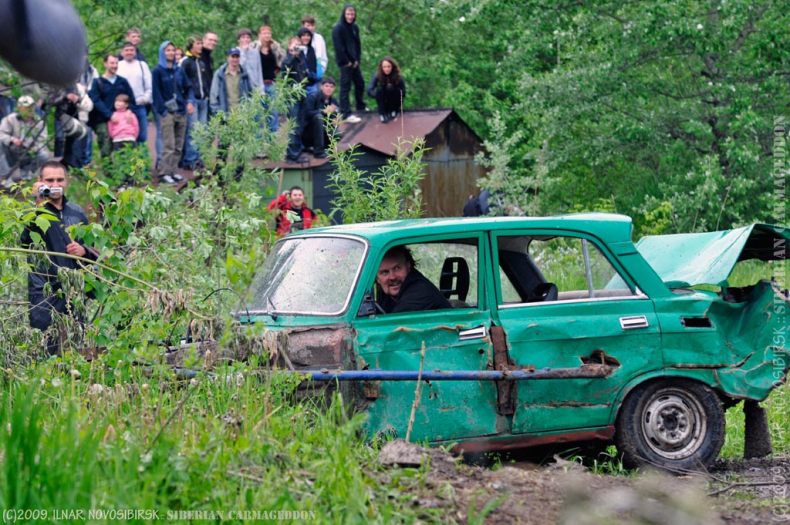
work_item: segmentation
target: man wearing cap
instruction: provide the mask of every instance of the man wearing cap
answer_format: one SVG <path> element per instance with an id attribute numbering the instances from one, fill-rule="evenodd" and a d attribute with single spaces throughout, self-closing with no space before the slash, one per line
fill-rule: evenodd
<path id="1" fill-rule="evenodd" d="M 227 50 L 227 62 L 220 67 L 215 73 L 212 80 L 210 94 L 210 105 L 212 113 L 227 113 L 241 101 L 249 97 L 252 88 L 248 74 L 240 64 L 241 50 L 237 47 Z"/>
<path id="2" fill-rule="evenodd" d="M 25 95 L 20 97 L 17 102 L 17 111 L 9 114 L 0 121 L 0 186 L 7 188 L 19 180 L 32 178 L 32 174 L 51 156 L 46 146 L 47 134 L 45 122 L 36 116 L 34 99 L 30 96 Z"/>

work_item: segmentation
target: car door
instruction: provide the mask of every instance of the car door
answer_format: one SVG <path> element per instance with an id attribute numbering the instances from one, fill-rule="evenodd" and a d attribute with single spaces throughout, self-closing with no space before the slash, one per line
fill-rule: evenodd
<path id="1" fill-rule="evenodd" d="M 484 238 L 483 234 L 465 234 L 462 238 L 452 236 L 410 239 L 386 247 L 369 260 L 377 269 L 387 248 L 404 244 L 412 251 L 419 270 L 440 289 L 442 268 L 449 261 L 464 260 L 469 270 L 468 293 L 458 298 L 451 290 L 442 290 L 452 295 L 453 308 L 438 310 L 360 316 L 352 323 L 357 332 L 358 354 L 369 369 L 419 371 L 423 344 L 425 348 L 423 370 L 487 370 L 491 365 L 493 352 L 488 334 L 491 326 L 491 315 L 485 300 L 484 283 L 480 277 L 488 253 L 482 249 Z M 496 391 L 491 381 L 424 381 L 410 437 L 415 440 L 444 441 L 496 433 L 497 428 Z M 384 432 L 405 436 L 416 393 L 416 381 L 384 381 L 376 383 L 368 411 L 368 430 L 373 433 Z M 365 284 L 372 290 L 373 281 Z"/>
<path id="2" fill-rule="evenodd" d="M 600 242 L 591 236 L 579 232 L 534 231 L 498 232 L 492 238 L 495 266 L 499 268 L 496 283 L 496 315 L 505 332 L 511 357 L 517 367 L 541 369 L 577 368 L 587 362 L 612 365 L 607 377 L 557 379 L 522 381 L 517 386 L 517 403 L 512 425 L 512 433 L 537 433 L 609 426 L 614 413 L 612 403 L 624 384 L 635 375 L 662 366 L 659 329 L 652 301 L 642 293 Z"/>

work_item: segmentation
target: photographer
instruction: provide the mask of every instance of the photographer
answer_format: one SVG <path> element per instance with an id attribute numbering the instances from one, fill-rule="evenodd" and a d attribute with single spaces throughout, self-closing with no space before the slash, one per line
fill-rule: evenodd
<path id="1" fill-rule="evenodd" d="M 87 137 L 89 130 L 87 126 L 88 115 L 93 108 L 93 102 L 87 95 L 86 89 L 79 84 L 75 84 L 70 87 L 56 91 L 48 97 L 48 103 L 55 107 L 55 130 L 56 134 L 55 147 L 55 157 L 61 157 L 64 164 L 71 167 L 81 167 L 87 164 L 85 157 L 86 144 L 89 140 Z"/>
<path id="2" fill-rule="evenodd" d="M 35 100 L 29 96 L 20 96 L 17 102 L 17 111 L 5 116 L 0 123 L 0 187 L 8 188 L 15 182 L 25 179 L 30 179 L 37 168 L 51 156 L 46 148 L 47 134 L 44 120 L 38 118 L 35 112 Z"/>
<path id="3" fill-rule="evenodd" d="M 282 75 L 289 83 L 296 85 L 312 82 L 314 77 L 309 70 L 306 58 L 302 51 L 305 47 L 297 36 L 289 40 L 288 53 L 283 62 Z M 289 117 L 293 120 L 294 126 L 291 132 L 285 158 L 291 162 L 299 162 L 303 147 L 301 137 L 304 130 L 304 95 L 300 95 L 292 104 L 289 110 Z"/>
<path id="4" fill-rule="evenodd" d="M 32 247 L 35 232 L 43 240 L 46 250 L 94 260 L 98 259 L 98 252 L 92 248 L 88 247 L 79 239 L 72 239 L 67 231 L 68 227 L 77 224 L 88 224 L 87 217 L 82 209 L 77 205 L 68 201 L 64 194 L 68 184 L 68 175 L 66 167 L 54 160 L 49 160 L 41 167 L 39 178 L 33 185 L 33 193 L 36 197 L 37 215 L 47 214 L 51 220 L 45 231 L 32 220 L 22 235 L 21 242 L 24 247 Z M 52 311 L 64 314 L 74 315 L 70 302 L 63 296 L 61 284 L 58 279 L 58 268 L 77 269 L 81 268 L 81 263 L 74 258 L 50 255 L 44 263 L 40 262 L 28 275 L 28 298 L 30 303 L 29 318 L 31 327 L 46 331 L 52 323 Z M 47 337 L 47 347 L 51 355 L 56 353 L 60 350 L 61 335 Z"/>

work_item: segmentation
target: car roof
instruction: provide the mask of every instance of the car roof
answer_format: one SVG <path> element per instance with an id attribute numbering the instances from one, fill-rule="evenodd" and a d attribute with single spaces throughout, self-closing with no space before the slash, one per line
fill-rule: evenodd
<path id="1" fill-rule="evenodd" d="M 436 234 L 468 233 L 472 231 L 497 231 L 527 228 L 589 232 L 605 242 L 609 243 L 630 241 L 632 232 L 632 218 L 623 215 L 604 213 L 582 213 L 576 214 L 542 217 L 498 217 L 408 219 L 332 226 L 301 231 L 292 235 L 299 236 L 320 234 L 343 235 L 351 235 L 364 238 L 372 242 L 383 243 L 400 238 Z"/>

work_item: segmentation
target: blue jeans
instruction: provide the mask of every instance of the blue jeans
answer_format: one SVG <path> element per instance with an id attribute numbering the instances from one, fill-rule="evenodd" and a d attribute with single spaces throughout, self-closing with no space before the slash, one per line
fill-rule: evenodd
<path id="1" fill-rule="evenodd" d="M 137 144 L 144 144 L 147 140 L 147 110 L 146 106 L 138 106 L 136 105 L 130 108 L 137 118 L 139 127 L 139 131 L 137 139 Z"/>
<path id="2" fill-rule="evenodd" d="M 305 99 L 301 99 L 294 104 L 289 110 L 289 118 L 294 122 L 294 127 L 289 138 L 289 141 L 286 155 L 289 160 L 296 160 L 303 151 L 302 135 L 305 127 L 303 119 L 304 111 Z"/>
<path id="3" fill-rule="evenodd" d="M 272 111 L 271 115 L 269 116 L 268 123 L 269 128 L 271 132 L 276 132 L 279 128 L 279 115 L 276 111 Z M 264 85 L 264 92 L 267 97 L 274 97 L 276 92 L 274 83 L 269 85 Z"/>
<path id="4" fill-rule="evenodd" d="M 76 139 L 69 137 L 65 138 L 65 144 L 62 162 L 67 165 L 73 167 L 80 168 L 88 164 L 91 159 L 92 135 L 92 131 L 89 127 L 87 133 L 82 138 Z"/>
<path id="5" fill-rule="evenodd" d="M 154 118 L 154 122 L 156 131 L 155 150 L 156 154 L 156 164 L 157 170 L 160 164 L 163 154 L 163 143 L 161 127 L 161 118 L 159 114 L 154 110 L 152 114 Z"/>
<path id="6" fill-rule="evenodd" d="M 194 126 L 197 122 L 204 123 L 208 122 L 208 99 L 196 100 L 195 110 L 192 114 L 187 116 L 187 121 L 186 140 L 181 163 L 185 165 L 192 165 L 201 159 L 199 154 L 192 144 L 191 133 Z"/>

